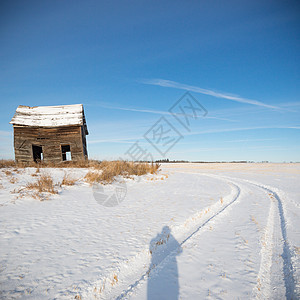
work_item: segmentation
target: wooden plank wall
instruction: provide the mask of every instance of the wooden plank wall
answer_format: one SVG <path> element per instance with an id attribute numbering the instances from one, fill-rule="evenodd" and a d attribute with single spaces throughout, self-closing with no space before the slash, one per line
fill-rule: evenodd
<path id="1" fill-rule="evenodd" d="M 69 126 L 48 128 L 38 127 L 18 126 L 14 126 L 14 139 L 15 157 L 16 161 L 29 162 L 33 162 L 32 145 L 42 146 L 44 161 L 57 163 L 62 161 L 61 145 L 70 145 L 72 161 L 82 160 L 88 157 L 84 154 L 83 139 L 81 126 Z"/>

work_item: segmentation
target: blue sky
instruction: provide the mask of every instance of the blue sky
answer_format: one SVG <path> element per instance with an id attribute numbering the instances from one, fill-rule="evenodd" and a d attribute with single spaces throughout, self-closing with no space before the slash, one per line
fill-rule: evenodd
<path id="1" fill-rule="evenodd" d="M 300 6 L 298 1 L 212 1 L 1 1 L 0 8 L 0 92 L 1 101 L 0 158 L 13 158 L 12 127 L 9 122 L 19 104 L 30 106 L 72 104 L 83 103 L 89 130 L 88 149 L 90 158 L 104 159 L 129 158 L 131 151 L 136 144 L 155 159 L 162 158 L 207 161 L 247 160 L 252 161 L 300 161 L 300 91 L 299 60 Z M 162 116 L 182 137 L 167 153 L 161 154 L 143 137 Z M 168 111 L 187 91 L 208 111 L 206 116 L 191 120 L 188 131 Z"/>

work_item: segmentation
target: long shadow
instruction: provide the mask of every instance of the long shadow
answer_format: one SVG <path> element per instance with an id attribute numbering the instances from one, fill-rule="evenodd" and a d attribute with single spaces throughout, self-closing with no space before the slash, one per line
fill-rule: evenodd
<path id="1" fill-rule="evenodd" d="M 160 234 L 158 234 L 155 238 L 151 240 L 149 248 L 152 257 L 148 272 L 147 297 L 148 300 L 164 299 L 165 300 L 170 299 L 175 300 L 179 298 L 179 293 L 178 270 L 176 256 L 180 254 L 182 251 L 181 245 L 178 242 L 173 236 L 169 227 L 165 226 Z M 163 265 L 159 265 L 168 255 L 167 263 Z M 160 266 L 157 269 L 156 266 Z"/>
<path id="2" fill-rule="evenodd" d="M 175 300 L 179 298 L 179 293 L 178 270 L 176 258 L 182 251 L 181 244 L 173 236 L 169 227 L 165 226 L 162 230 L 156 237 L 152 239 L 149 246 L 149 250 L 152 256 L 150 265 L 147 271 L 137 280 L 127 288 L 127 290 L 117 297 L 116 300 L 120 300 L 126 298 L 142 281 L 147 280 L 147 300 Z M 168 261 L 166 264 L 159 265 L 166 257 Z"/>
<path id="3" fill-rule="evenodd" d="M 144 280 L 148 279 L 148 300 L 165 299 L 178 299 L 179 289 L 178 279 L 177 280 L 177 289 L 178 291 L 176 297 L 172 298 L 171 296 L 169 297 L 167 292 L 165 289 L 164 298 L 161 294 L 158 298 L 152 293 L 154 284 L 150 283 L 151 278 L 149 278 L 150 272 L 153 279 L 152 273 L 158 272 L 156 267 L 162 260 L 168 256 L 171 252 L 176 250 L 178 254 L 182 252 L 182 245 L 193 236 L 198 232 L 205 226 L 213 219 L 224 211 L 228 207 L 233 203 L 239 198 L 241 192 L 239 187 L 235 185 L 238 191 L 233 200 L 212 216 L 203 223 L 187 237 L 179 244 L 176 240 L 171 234 L 170 228 L 167 226 L 164 227 L 161 234 L 158 234 L 150 243 L 150 251 L 152 255 L 151 263 L 148 271 L 141 275 L 141 277 L 128 287 L 127 290 L 117 297 L 116 300 L 124 299 L 127 296 Z M 177 262 L 173 262 L 171 265 L 175 266 L 175 271 L 171 274 L 177 274 L 174 278 L 178 277 Z M 160 247 L 161 245 L 165 245 L 164 247 Z"/>

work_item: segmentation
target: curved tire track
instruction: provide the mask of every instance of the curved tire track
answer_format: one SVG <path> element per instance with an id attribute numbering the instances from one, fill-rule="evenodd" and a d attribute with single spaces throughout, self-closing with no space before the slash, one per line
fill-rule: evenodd
<path id="1" fill-rule="evenodd" d="M 266 229 L 265 231 L 263 245 L 261 253 L 261 260 L 259 273 L 257 279 L 258 282 L 253 291 L 253 295 L 255 298 L 262 299 L 270 298 L 274 299 L 279 297 L 280 291 L 276 290 L 278 284 L 281 279 L 284 282 L 286 299 L 300 299 L 299 291 L 296 288 L 296 283 L 295 272 L 292 261 L 293 255 L 288 241 L 288 237 L 286 228 L 287 224 L 285 215 L 286 215 L 283 205 L 282 200 L 277 193 L 281 192 L 279 189 L 245 179 L 240 179 L 224 176 L 220 176 L 220 178 L 225 178 L 231 180 L 250 184 L 263 190 L 269 197 L 271 201 Z M 283 278 L 278 278 L 278 274 L 273 274 L 272 269 L 273 259 L 277 257 L 281 257 L 282 263 Z M 276 229 L 276 223 L 280 228 L 280 234 Z M 275 205 L 277 201 L 277 206 Z"/>
<path id="2" fill-rule="evenodd" d="M 169 249 L 169 251 L 166 251 L 166 255 L 163 258 L 158 264 L 151 268 L 140 277 L 137 281 L 132 284 L 115 299 L 121 300 L 119 299 L 124 299 L 132 293 L 140 284 L 146 280 L 149 275 L 163 264 L 169 257 L 173 253 L 180 247 L 185 243 L 192 238 L 204 228 L 209 222 L 213 220 L 221 214 L 225 212 L 229 207 L 239 199 L 241 193 L 241 189 L 239 185 L 230 180 L 221 177 L 216 179 L 224 181 L 232 187 L 232 190 L 236 190 L 233 196 L 230 194 L 232 198 L 224 202 L 220 209 L 214 211 L 211 216 L 208 216 L 204 221 L 198 222 L 197 227 L 192 233 L 180 240 L 179 246 L 173 249 Z M 205 211 L 214 210 L 218 203 L 216 203 L 205 209 Z M 201 175 L 211 177 L 210 175 L 204 174 L 199 174 Z M 193 216 L 187 220 L 192 219 L 196 217 Z M 200 218 L 202 214 L 201 212 Z"/>
<path id="3" fill-rule="evenodd" d="M 224 178 L 216 178 L 223 181 L 224 181 L 231 186 L 231 193 L 223 198 L 224 203 L 217 202 L 210 206 L 203 209 L 186 220 L 183 224 L 176 228 L 172 229 L 173 235 L 176 230 L 183 233 L 176 237 L 179 242 L 179 246 L 174 248 L 170 242 L 169 244 L 166 238 L 162 236 L 160 242 L 166 240 L 161 245 L 165 246 L 161 251 L 159 246 L 155 249 L 164 253 L 161 260 L 155 266 L 151 266 L 146 272 L 144 267 L 145 263 L 149 266 L 149 257 L 151 257 L 147 246 L 144 250 L 137 254 L 135 258 L 131 261 L 122 263 L 119 268 L 104 278 L 94 283 L 92 288 L 90 287 L 83 294 L 84 298 L 93 298 L 98 299 L 105 298 L 107 297 L 117 299 L 125 299 L 155 270 L 175 251 L 203 229 L 205 228 L 208 223 L 220 215 L 227 211 L 227 209 L 239 199 L 241 192 L 240 186 L 232 181 Z M 126 278 L 137 278 L 130 284 L 126 283 Z M 94 292 L 97 290 L 96 286 L 100 287 L 101 294 Z M 190 226 L 188 230 L 184 228 L 188 222 Z M 118 278 L 122 280 L 117 281 L 113 278 Z M 199 174 L 205 176 L 212 176 L 205 174 Z M 128 266 L 132 266 L 129 271 Z M 121 283 L 123 278 L 125 279 L 123 283 Z"/>
<path id="4" fill-rule="evenodd" d="M 278 249 L 273 249 L 274 253 L 280 255 L 283 261 L 283 268 L 285 291 L 286 289 L 285 295 L 286 299 L 294 299 L 298 298 L 296 288 L 296 281 L 294 273 L 294 268 L 292 262 L 292 252 L 289 245 L 286 227 L 286 223 L 285 212 L 283 208 L 282 200 L 277 193 L 273 187 L 266 186 L 258 183 L 247 180 L 243 180 L 243 181 L 253 185 L 262 189 L 271 196 L 271 201 L 270 214 L 272 214 L 272 210 L 276 210 L 279 217 L 279 221 L 280 229 L 281 236 L 274 239 L 274 235 L 276 235 L 276 232 L 273 227 L 273 248 L 282 246 L 282 254 L 278 253 Z M 273 207 L 273 198 L 277 203 L 277 207 Z M 273 287 L 276 287 L 276 278 L 275 282 L 271 283 Z M 270 220 L 274 226 L 274 220 Z M 269 218 L 267 226 L 272 224 L 269 224 Z M 280 243 L 281 238 L 282 242 Z M 272 217 L 275 218 L 275 216 Z"/>
<path id="5" fill-rule="evenodd" d="M 257 284 L 253 290 L 253 297 L 258 299 L 281 298 L 282 291 L 277 290 L 278 283 L 282 281 L 285 288 L 285 292 L 283 296 L 287 299 L 300 299 L 300 292 L 296 285 L 297 281 L 295 274 L 295 269 L 292 262 L 293 252 L 290 247 L 286 228 L 287 224 L 286 219 L 286 213 L 283 206 L 283 202 L 278 194 L 283 192 L 279 190 L 279 189 L 246 179 L 235 178 L 227 176 L 192 172 L 178 172 L 181 173 L 185 173 L 211 177 L 213 178 L 226 180 L 237 186 L 239 182 L 252 185 L 261 189 L 270 197 L 271 202 L 263 241 L 262 242 L 261 256 L 260 269 L 257 278 Z M 273 265 L 274 258 L 277 258 L 281 256 L 282 262 L 282 268 L 283 278 L 279 278 L 277 273 L 273 273 L 274 263 Z M 280 235 L 276 228 L 277 223 L 280 231 Z M 277 201 L 277 206 L 273 203 Z"/>
<path id="6" fill-rule="evenodd" d="M 297 299 L 300 293 L 296 291 L 296 283 L 295 274 L 292 262 L 292 252 L 289 245 L 286 227 L 286 219 L 282 199 L 278 196 L 279 190 L 262 184 L 244 179 L 234 178 L 220 175 L 186 172 L 176 172 L 209 177 L 224 181 L 232 187 L 235 192 L 230 199 L 223 203 L 222 207 L 217 207 L 216 203 L 206 208 L 211 213 L 205 216 L 205 219 L 201 218 L 203 213 L 194 215 L 186 221 L 195 220 L 194 229 L 191 233 L 187 234 L 187 231 L 178 239 L 180 246 L 192 238 L 204 228 L 209 222 L 225 212 L 234 203 L 239 199 L 242 191 L 240 183 L 254 186 L 263 190 L 270 199 L 270 205 L 267 223 L 262 241 L 261 258 L 259 272 L 257 276 L 257 285 L 254 287 L 252 297 L 259 299 L 278 298 L 282 292 L 275 290 L 279 281 L 283 282 L 285 289 L 285 294 L 282 295 L 289 299 Z M 128 265 L 134 266 L 130 271 L 131 284 L 126 283 L 126 279 L 122 283 L 116 284 L 113 289 L 109 284 L 103 284 L 103 282 L 111 283 L 111 279 L 114 275 L 111 274 L 104 279 L 100 281 L 104 293 L 100 297 L 91 292 L 87 294 L 96 298 L 105 296 L 109 293 L 110 298 L 125 299 L 141 284 L 145 281 L 152 271 L 159 268 L 178 247 L 173 249 L 166 241 L 164 250 L 165 254 L 160 262 L 156 265 L 149 268 L 146 272 L 143 266 L 149 259 L 150 254 L 148 249 L 146 248 L 138 254 L 134 260 L 126 263 L 126 267 L 121 266 L 114 274 L 117 274 L 118 278 L 125 278 L 128 271 Z M 279 275 L 272 272 L 275 256 L 282 258 L 282 270 L 283 276 L 278 278 Z M 99 286 L 99 280 L 97 285 Z"/>

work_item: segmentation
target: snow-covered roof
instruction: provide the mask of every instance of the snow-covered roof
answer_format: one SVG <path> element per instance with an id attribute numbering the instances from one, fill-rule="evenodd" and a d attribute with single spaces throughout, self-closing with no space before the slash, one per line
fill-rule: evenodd
<path id="1" fill-rule="evenodd" d="M 83 125 L 87 135 L 88 133 L 84 113 L 83 104 L 76 104 L 74 105 L 48 106 L 40 106 L 32 107 L 20 105 L 17 109 L 10 123 L 14 125 L 28 126 L 41 127 L 54 127 L 74 125 Z"/>

